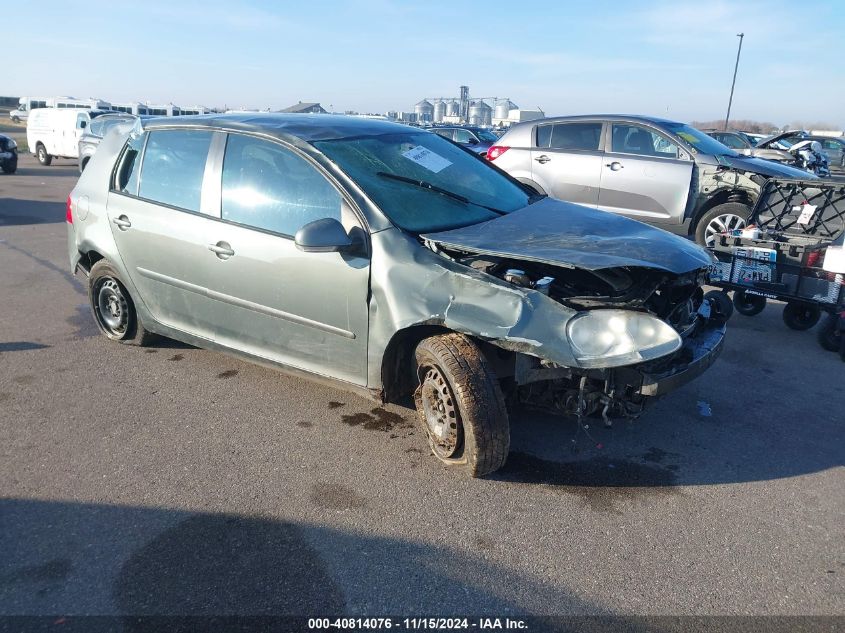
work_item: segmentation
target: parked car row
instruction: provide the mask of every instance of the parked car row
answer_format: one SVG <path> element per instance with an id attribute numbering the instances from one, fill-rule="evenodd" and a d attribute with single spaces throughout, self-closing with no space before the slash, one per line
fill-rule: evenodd
<path id="1" fill-rule="evenodd" d="M 157 334 L 327 379 L 381 401 L 413 399 L 432 452 L 446 465 L 477 477 L 497 470 L 507 459 L 510 437 L 507 403 L 527 403 L 574 415 L 581 425 L 588 415 L 636 418 L 649 398 L 671 391 L 705 371 L 722 350 L 727 312 L 723 301 L 702 291 L 712 256 L 692 241 L 598 208 L 608 206 L 627 213 L 639 204 L 625 189 L 648 177 L 653 186 L 637 195 L 654 201 L 642 206 L 657 218 L 660 204 L 680 225 L 687 206 L 698 211 L 715 196 L 719 205 L 752 188 L 750 159 L 713 153 L 729 150 L 701 133 L 671 122 L 616 117 L 553 120 L 516 127 L 488 150 L 493 163 L 435 133 L 388 122 L 330 115 L 252 114 L 136 121 L 132 129 L 118 125 L 105 135 L 66 202 L 70 266 L 87 277 L 92 316 L 107 339 L 145 345 Z M 499 169 L 511 156 L 522 171 L 516 178 Z M 695 178 L 701 181 L 690 197 L 677 183 Z M 579 198 L 580 205 L 553 199 L 546 192 Z M 569 173 L 586 178 L 595 167 L 592 181 L 574 185 Z M 715 174 L 737 186 L 728 189 Z"/>

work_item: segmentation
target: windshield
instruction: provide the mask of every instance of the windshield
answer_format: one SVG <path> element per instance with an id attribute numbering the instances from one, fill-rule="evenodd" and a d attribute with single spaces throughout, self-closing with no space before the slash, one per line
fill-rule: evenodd
<path id="1" fill-rule="evenodd" d="M 529 205 L 529 196 L 519 185 L 467 151 L 433 133 L 412 131 L 319 141 L 312 144 L 344 170 L 369 196 L 398 227 L 414 233 L 436 232 L 476 224 Z"/>
<path id="2" fill-rule="evenodd" d="M 719 155 L 734 156 L 739 156 L 736 152 L 713 138 L 695 128 L 685 124 L 673 123 L 666 123 L 662 125 L 666 130 L 675 135 L 684 141 L 697 153 L 719 156 Z"/>

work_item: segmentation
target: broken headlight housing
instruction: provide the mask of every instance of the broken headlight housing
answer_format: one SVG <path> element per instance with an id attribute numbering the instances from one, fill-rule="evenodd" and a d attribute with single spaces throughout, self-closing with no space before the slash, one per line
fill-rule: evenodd
<path id="1" fill-rule="evenodd" d="M 634 364 L 655 359 L 677 351 L 682 345 L 681 337 L 672 327 L 663 321 L 647 313 L 627 310 L 605 309 L 599 309 L 579 313 L 566 323 L 566 336 L 573 349 L 574 356 L 580 366 L 587 368 L 603 368 Z"/>

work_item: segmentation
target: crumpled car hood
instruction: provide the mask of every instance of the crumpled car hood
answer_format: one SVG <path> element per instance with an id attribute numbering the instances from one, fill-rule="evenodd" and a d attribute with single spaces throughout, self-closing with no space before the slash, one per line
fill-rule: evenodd
<path id="1" fill-rule="evenodd" d="M 800 179 L 816 179 L 815 175 L 803 170 L 773 162 L 762 158 L 738 157 L 724 155 L 718 157 L 719 164 L 729 167 L 754 173 L 769 177 Z"/>
<path id="2" fill-rule="evenodd" d="M 689 240 L 625 217 L 550 198 L 545 198 L 524 208 L 486 222 L 458 229 L 422 235 L 421 237 L 442 246 L 471 252 L 588 270 L 596 270 L 615 267 L 647 267 L 681 274 L 709 265 L 713 259 L 708 252 Z"/>

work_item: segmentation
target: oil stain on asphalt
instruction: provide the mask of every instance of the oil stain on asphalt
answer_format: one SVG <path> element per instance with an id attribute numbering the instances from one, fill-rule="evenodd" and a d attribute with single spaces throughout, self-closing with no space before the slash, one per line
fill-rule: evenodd
<path id="1" fill-rule="evenodd" d="M 227 379 L 231 378 L 235 376 L 239 373 L 239 370 L 231 369 L 222 372 L 217 375 L 217 378 L 223 379 Z"/>
<path id="2" fill-rule="evenodd" d="M 184 355 L 182 354 L 176 354 L 166 360 L 171 361 L 180 361 L 184 359 Z"/>
<path id="3" fill-rule="evenodd" d="M 313 485 L 311 498 L 314 503 L 321 508 L 339 510 L 345 510 L 361 508 L 365 506 L 365 500 L 352 489 L 343 485 L 331 483 L 318 483 Z"/>
<path id="4" fill-rule="evenodd" d="M 676 476 L 672 469 L 657 466 L 599 456 L 586 460 L 567 462 L 555 462 L 519 452 L 511 452 L 505 467 L 493 476 L 497 479 L 518 484 L 538 484 L 550 487 L 557 491 L 580 497 L 594 511 L 616 514 L 622 514 L 618 504 L 629 500 L 661 497 L 684 496 L 675 486 Z"/>
<path id="5" fill-rule="evenodd" d="M 360 426 L 366 430 L 387 431 L 398 429 L 412 428 L 412 424 L 399 414 L 393 413 L 381 408 L 376 407 L 372 409 L 370 413 L 362 413 L 349 414 L 341 416 L 341 421 L 350 426 Z"/>

